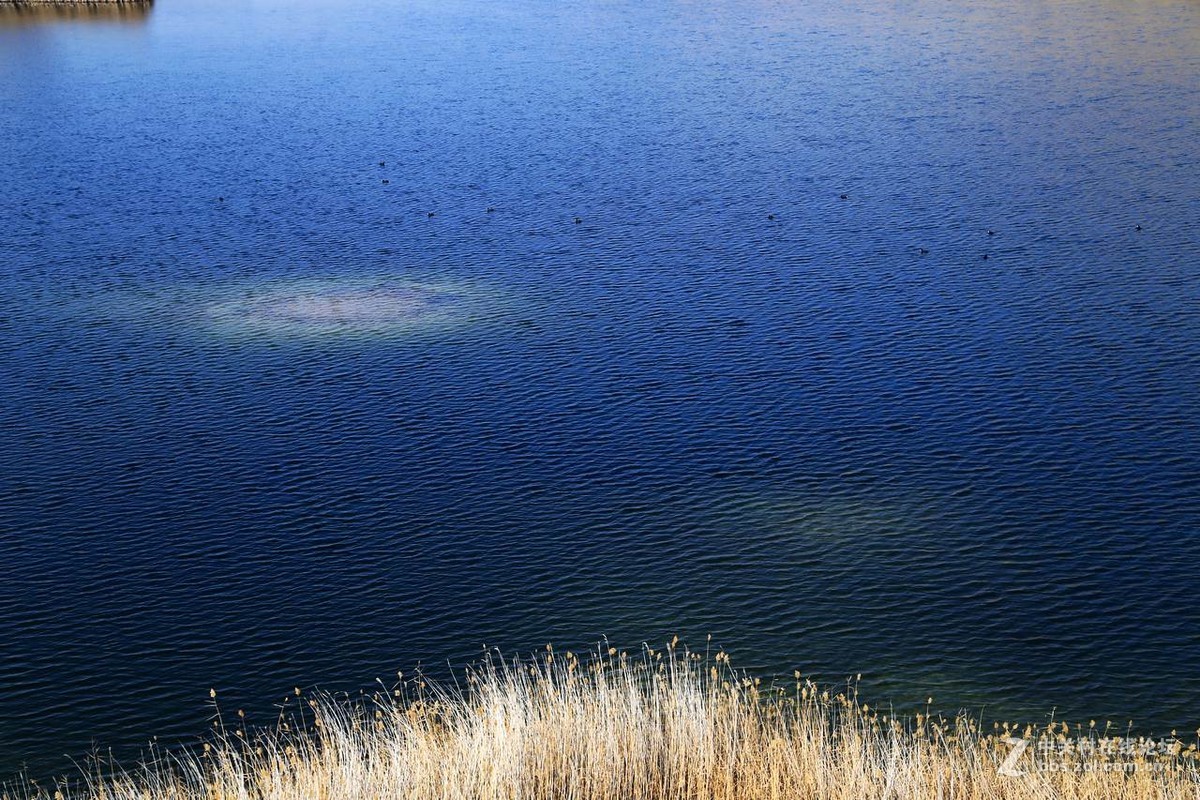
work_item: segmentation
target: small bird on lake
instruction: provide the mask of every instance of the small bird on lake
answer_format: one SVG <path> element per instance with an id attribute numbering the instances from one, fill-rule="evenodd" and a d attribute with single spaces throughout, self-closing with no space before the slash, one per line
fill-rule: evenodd
<path id="1" fill-rule="evenodd" d="M 919 252 L 922 256 L 923 255 L 929 254 L 929 250 L 923 247 L 921 247 L 920 249 L 919 247 Z"/>
<path id="2" fill-rule="evenodd" d="M 843 193 L 844 194 L 840 194 L 839 198 L 842 200 L 846 200 L 848 199 L 848 195 Z"/>
<path id="3" fill-rule="evenodd" d="M 574 223 L 576 224 L 580 224 L 583 220 L 579 217 L 577 216 L 575 217 L 574 218 Z"/>
<path id="4" fill-rule="evenodd" d="M 435 217 L 435 212 L 429 211 L 431 212 L 427 212 L 427 218 L 431 218 Z"/>
<path id="5" fill-rule="evenodd" d="M 384 167 L 386 166 L 386 162 L 384 161 L 379 161 L 378 164 L 380 167 Z"/>
<path id="6" fill-rule="evenodd" d="M 494 207 L 487 207 L 485 211 L 487 213 L 492 213 L 495 211 Z"/>
<path id="7" fill-rule="evenodd" d="M 773 214 L 768 214 L 768 220 L 772 220 L 773 221 L 775 219 L 775 215 Z"/>
<path id="8" fill-rule="evenodd" d="M 987 260 L 991 257 L 989 255 L 985 253 L 982 257 L 984 261 L 985 260 Z"/>
<path id="9" fill-rule="evenodd" d="M 388 184 L 391 182 L 387 179 L 382 179 L 382 184 Z"/>
<path id="10" fill-rule="evenodd" d="M 1139 223 L 1135 228 L 1136 231 L 1142 231 L 1143 229 L 1141 225 Z"/>
<path id="11" fill-rule="evenodd" d="M 222 196 L 217 198 L 218 200 L 218 202 L 222 202 L 222 204 L 225 200 L 226 199 Z"/>
<path id="12" fill-rule="evenodd" d="M 990 229 L 987 230 L 987 235 L 990 236 L 994 236 L 995 234 L 994 230 Z"/>

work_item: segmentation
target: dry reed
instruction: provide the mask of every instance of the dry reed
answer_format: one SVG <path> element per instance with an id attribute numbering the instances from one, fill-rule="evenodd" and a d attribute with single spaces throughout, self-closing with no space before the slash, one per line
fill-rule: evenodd
<path id="1" fill-rule="evenodd" d="M 294 697 L 304 713 L 263 734 L 223 725 L 202 752 L 162 755 L 139 771 L 92 779 L 70 791 L 64 784 L 56 795 L 114 800 L 348 800 L 478 798 L 610 800 L 840 798 L 846 800 L 877 798 L 1102 798 L 1109 800 L 1200 798 L 1196 743 L 1152 742 L 1108 735 L 1103 728 L 1056 723 L 1036 729 L 1005 726 L 984 732 L 969 716 L 948 719 L 924 713 L 898 720 L 860 701 L 852 683 L 840 694 L 799 678 L 784 685 L 764 685 L 731 668 L 726 654 L 692 654 L 674 643 L 657 651 L 647 647 L 631 656 L 605 647 L 583 659 L 549 649 L 535 658 L 510 662 L 491 657 L 467 672 L 465 686 L 434 685 L 418 675 L 364 703 Z M 1028 743 L 1018 758 L 1011 758 L 1017 738 Z"/>

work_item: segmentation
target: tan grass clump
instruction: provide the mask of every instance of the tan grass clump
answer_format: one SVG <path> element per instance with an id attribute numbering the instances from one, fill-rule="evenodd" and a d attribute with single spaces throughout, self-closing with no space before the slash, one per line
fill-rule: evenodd
<path id="1" fill-rule="evenodd" d="M 369 702 L 349 703 L 323 698 L 305 704 L 307 717 L 268 734 L 223 730 L 202 753 L 161 757 L 138 773 L 97 780 L 66 795 L 111 800 L 465 800 L 502 798 L 514 800 L 724 800 L 946 798 L 1066 798 L 1116 800 L 1200 798 L 1195 744 L 1141 745 L 1088 728 L 1071 728 L 1059 723 L 1037 730 L 1006 727 L 984 734 L 969 717 L 895 720 L 860 702 L 851 684 L 843 694 L 827 692 L 798 676 L 786 686 L 766 686 L 732 669 L 723 653 L 708 658 L 672 645 L 658 651 L 647 647 L 633 656 L 605 648 L 584 659 L 548 650 L 534 659 L 507 663 L 495 657 L 470 670 L 461 689 L 432 685 L 419 677 Z M 1028 742 L 1025 751 L 1009 765 L 1012 737 Z"/>

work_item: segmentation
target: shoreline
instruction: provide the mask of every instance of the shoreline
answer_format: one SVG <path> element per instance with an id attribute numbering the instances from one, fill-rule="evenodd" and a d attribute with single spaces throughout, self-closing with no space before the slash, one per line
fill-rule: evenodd
<path id="1" fill-rule="evenodd" d="M 68 20 L 132 22 L 141 22 L 147 19 L 153 8 L 153 0 L 0 0 L 0 26 Z"/>
<path id="2" fill-rule="evenodd" d="M 450 684 L 436 684 L 418 672 L 368 698 L 307 697 L 297 688 L 282 706 L 277 726 L 266 731 L 249 728 L 240 710 L 222 709 L 213 690 L 213 733 L 200 749 L 156 752 L 142 767 L 24 791 L 0 788 L 0 796 L 124 800 L 194 800 L 237 797 L 276 800 L 331 797 L 371 800 L 448 797 L 604 800 L 765 800 L 769 798 L 1051 798 L 1157 800 L 1196 798 L 1200 782 L 1199 731 L 1165 741 L 1135 737 L 1104 723 L 1056 721 L 1038 727 L 1004 722 L 984 730 L 978 719 L 963 713 L 950 720 L 927 708 L 913 717 L 896 717 L 861 700 L 853 681 L 835 689 L 823 688 L 795 673 L 794 680 L 767 684 L 731 667 L 726 653 L 693 653 L 674 642 L 659 650 L 644 646 L 639 654 L 604 648 L 583 656 L 547 650 L 523 661 L 491 656 Z"/>
<path id="3" fill-rule="evenodd" d="M 60 6 L 71 7 L 102 6 L 143 6 L 147 7 L 153 5 L 153 0 L 0 0 L 0 8 L 41 7 L 56 7 Z"/>

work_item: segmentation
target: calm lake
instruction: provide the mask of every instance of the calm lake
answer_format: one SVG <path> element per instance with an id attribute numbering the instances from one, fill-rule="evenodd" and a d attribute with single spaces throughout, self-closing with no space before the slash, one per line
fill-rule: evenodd
<path id="1" fill-rule="evenodd" d="M 0 778 L 66 772 L 95 746 L 132 762 L 148 740 L 195 740 L 212 718 L 208 689 L 264 726 L 294 686 L 353 692 L 419 666 L 442 676 L 496 646 L 509 653 L 681 639 L 702 649 L 709 635 L 756 675 L 803 673 L 831 683 L 859 673 L 868 702 L 1026 720 L 1107 718 L 1157 735 L 1200 728 L 1200 11 L 1196 0 L 770 1 L 399 0 L 353 5 L 332 0 L 160 0 L 147 14 L 59 19 L 0 10 Z"/>

